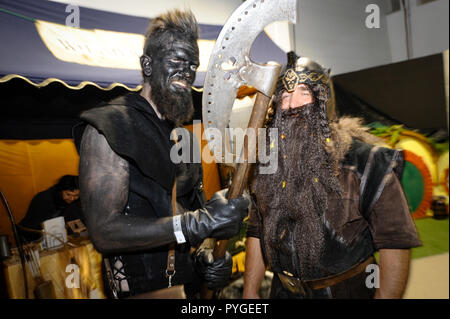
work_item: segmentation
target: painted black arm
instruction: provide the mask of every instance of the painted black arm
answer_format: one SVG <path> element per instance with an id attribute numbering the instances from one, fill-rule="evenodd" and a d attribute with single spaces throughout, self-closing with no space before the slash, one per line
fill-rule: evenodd
<path id="1" fill-rule="evenodd" d="M 92 242 L 98 251 L 105 254 L 131 252 L 146 250 L 176 242 L 172 217 L 158 218 L 145 218 L 122 214 L 128 199 L 129 175 L 128 163 L 111 149 L 104 136 L 92 127 L 88 126 L 83 135 L 80 148 L 80 166 L 79 170 L 80 190 L 80 197 L 84 216 Z M 243 197 L 227 201 L 226 196 L 227 189 L 214 194 L 204 207 L 181 215 L 181 225 L 182 231 L 191 246 L 198 246 L 206 237 L 223 238 L 230 238 L 238 233 L 243 219 L 247 215 L 248 199 Z"/>
<path id="2" fill-rule="evenodd" d="M 128 162 L 116 154 L 109 146 L 104 136 L 91 126 L 87 126 L 81 142 L 80 153 L 79 178 L 80 182 L 80 197 L 84 216 L 92 242 L 98 251 L 105 254 L 131 252 L 150 249 L 156 247 L 165 245 L 176 241 L 173 231 L 172 218 L 146 218 L 127 215 L 122 214 L 128 199 L 129 175 Z"/>

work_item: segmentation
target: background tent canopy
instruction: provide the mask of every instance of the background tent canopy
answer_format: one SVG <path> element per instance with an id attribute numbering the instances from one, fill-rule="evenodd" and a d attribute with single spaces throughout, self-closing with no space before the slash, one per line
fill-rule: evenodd
<path id="1" fill-rule="evenodd" d="M 138 59 L 142 51 L 143 37 L 148 26 L 149 19 L 113 13 L 80 7 L 80 29 L 65 26 L 66 20 L 72 11 L 66 12 L 67 5 L 50 1 L 22 0 L 13 1 L 0 0 L 0 41 L 4 44 L 0 52 L 0 82 L 5 82 L 15 77 L 25 78 L 33 83 L 43 86 L 56 79 L 75 87 L 82 87 L 87 82 L 92 82 L 104 88 L 122 84 L 131 89 L 135 89 L 141 84 L 141 76 Z M 202 64 L 193 86 L 202 87 L 210 53 L 223 26 L 200 24 L 200 52 Z M 251 54 L 253 60 L 259 62 L 276 61 L 282 64 L 286 63 L 286 55 L 263 31 L 255 41 Z"/>

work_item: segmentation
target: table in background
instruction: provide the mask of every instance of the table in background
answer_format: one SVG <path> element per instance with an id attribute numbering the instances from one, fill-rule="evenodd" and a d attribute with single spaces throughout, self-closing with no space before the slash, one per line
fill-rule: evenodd
<path id="1" fill-rule="evenodd" d="M 56 299 L 71 299 L 104 298 L 101 270 L 102 257 L 100 253 L 95 250 L 91 242 L 85 238 L 69 238 L 70 245 L 55 249 L 40 250 L 40 272 L 44 280 L 51 280 L 55 293 Z M 19 256 L 15 248 L 11 257 L 4 262 L 4 272 L 9 295 L 10 299 L 25 299 L 25 293 L 22 269 Z M 35 298 L 33 291 L 36 285 L 35 281 L 27 266 L 26 271 L 28 286 L 29 298 Z M 40 249 L 40 244 L 29 244 L 34 249 Z M 77 267 L 79 270 L 79 281 L 74 271 Z M 70 265 L 75 265 L 77 266 L 66 267 Z"/>

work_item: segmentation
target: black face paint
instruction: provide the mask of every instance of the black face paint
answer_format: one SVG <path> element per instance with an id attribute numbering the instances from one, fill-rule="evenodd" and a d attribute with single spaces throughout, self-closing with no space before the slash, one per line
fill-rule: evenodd
<path id="1" fill-rule="evenodd" d="M 199 64 L 199 53 L 197 43 L 189 42 L 177 35 L 171 34 L 172 36 L 166 45 L 162 45 L 159 50 L 153 50 L 152 55 L 152 74 L 149 80 L 152 90 L 151 97 L 159 112 L 167 119 L 173 122 L 176 126 L 180 126 L 184 122 L 189 120 L 192 116 L 194 110 L 191 92 L 191 87 L 195 79 L 196 70 Z"/>

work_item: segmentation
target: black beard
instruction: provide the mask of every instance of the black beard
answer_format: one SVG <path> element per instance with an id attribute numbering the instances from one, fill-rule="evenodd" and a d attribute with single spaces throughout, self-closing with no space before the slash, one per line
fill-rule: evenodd
<path id="1" fill-rule="evenodd" d="M 157 76 L 152 76 L 149 81 L 151 88 L 151 98 L 160 114 L 165 118 L 175 124 L 175 127 L 180 127 L 184 123 L 188 121 L 192 118 L 194 111 L 193 101 L 191 91 L 190 89 L 184 90 L 179 92 L 175 92 L 169 88 L 170 82 L 165 86 L 161 85 Z"/>
<path id="2" fill-rule="evenodd" d="M 320 105 L 310 104 L 299 108 L 286 110 L 277 109 L 272 127 L 278 128 L 278 171 L 271 175 L 257 175 L 253 183 L 258 207 L 265 218 L 264 229 L 264 242 L 270 262 L 274 265 L 279 265 L 278 253 L 284 249 L 280 239 L 284 230 L 290 230 L 296 233 L 295 244 L 300 266 L 300 274 L 302 278 L 312 278 L 320 274 L 320 259 L 322 255 L 327 234 L 325 218 L 330 196 L 339 197 L 341 193 L 341 187 L 338 179 L 335 175 L 335 161 L 332 155 L 326 152 L 324 145 L 324 138 L 320 127 L 321 119 L 317 109 Z M 285 134 L 285 139 L 280 138 L 281 134 Z M 283 181 L 287 182 L 283 189 Z"/>

